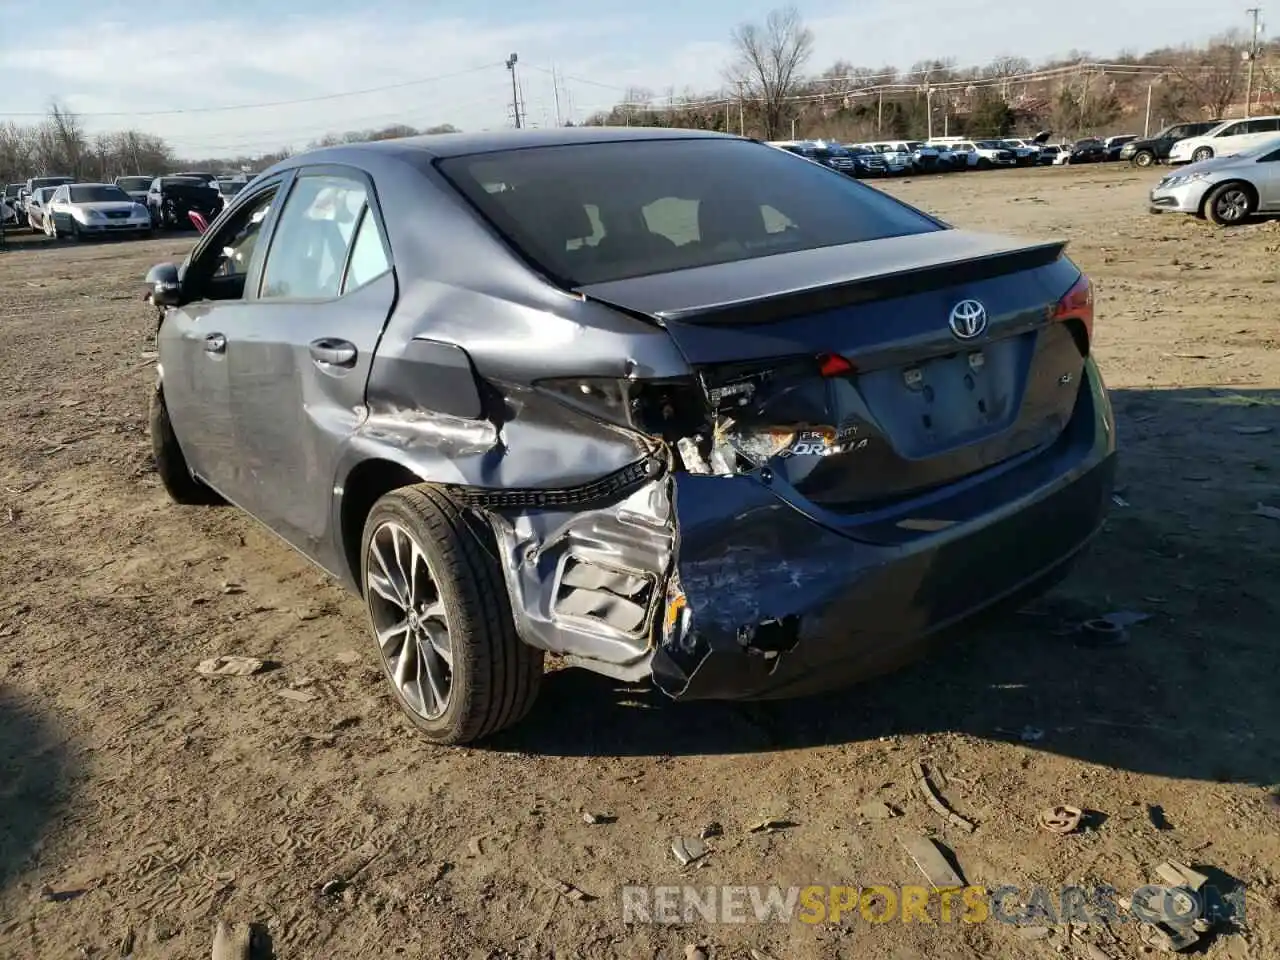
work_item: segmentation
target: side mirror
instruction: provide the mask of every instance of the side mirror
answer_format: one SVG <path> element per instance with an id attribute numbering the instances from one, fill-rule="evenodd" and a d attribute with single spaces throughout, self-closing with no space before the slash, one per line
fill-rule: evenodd
<path id="1" fill-rule="evenodd" d="M 172 263 L 166 262 L 154 266 L 148 273 L 145 281 L 148 288 L 147 298 L 157 307 L 178 306 L 181 285 L 178 267 Z"/>

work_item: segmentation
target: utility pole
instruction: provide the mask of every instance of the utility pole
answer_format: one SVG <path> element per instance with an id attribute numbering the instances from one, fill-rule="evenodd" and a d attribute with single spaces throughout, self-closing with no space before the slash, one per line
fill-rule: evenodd
<path id="1" fill-rule="evenodd" d="M 881 136 L 883 123 L 883 86 L 881 86 L 878 92 L 877 129 L 877 137 Z"/>
<path id="2" fill-rule="evenodd" d="M 1252 25 L 1249 49 L 1246 56 L 1248 61 L 1246 89 L 1245 117 L 1250 118 L 1252 109 L 1255 63 L 1257 58 L 1258 46 L 1258 38 L 1261 28 L 1259 20 L 1261 9 L 1256 7 L 1245 11 L 1252 17 Z"/>
<path id="3" fill-rule="evenodd" d="M 511 75 L 514 122 L 515 128 L 520 129 L 522 125 L 521 120 L 519 98 L 515 68 L 518 61 L 518 55 L 515 53 L 511 53 L 505 64 Z"/>
<path id="4" fill-rule="evenodd" d="M 551 74 L 553 85 L 553 93 L 556 127 L 563 126 L 560 100 L 559 81 L 554 63 L 551 68 Z"/>

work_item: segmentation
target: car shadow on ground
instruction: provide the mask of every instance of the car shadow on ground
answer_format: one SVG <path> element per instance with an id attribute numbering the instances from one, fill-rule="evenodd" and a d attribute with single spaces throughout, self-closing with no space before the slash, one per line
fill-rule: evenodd
<path id="1" fill-rule="evenodd" d="M 27 700 L 0 684 L 0 894 L 21 873 L 32 855 L 36 853 L 60 811 L 71 772 L 66 742 L 52 724 Z"/>
<path id="2" fill-rule="evenodd" d="M 1110 767 L 1170 777 L 1266 784 L 1280 783 L 1280 719 L 1272 707 L 1280 650 L 1274 639 L 1280 596 L 1280 522 L 1252 514 L 1260 500 L 1280 506 L 1273 480 L 1280 468 L 1280 391 L 1192 389 L 1113 391 L 1122 455 L 1117 497 L 1108 525 L 1061 586 L 1023 610 L 972 627 L 904 670 L 836 693 L 800 700 L 753 703 L 671 703 L 664 695 L 575 670 L 552 672 L 531 718 L 493 741 L 494 747 L 554 755 L 677 755 L 743 753 L 869 740 L 890 735 L 955 731 L 994 741 L 1014 742 Z M 1139 610 L 1151 618 L 1130 628 L 1123 642 L 1105 643 L 1070 631 L 1083 621 L 1119 610 Z M 1249 531 L 1247 549 L 1238 549 L 1240 530 Z"/>

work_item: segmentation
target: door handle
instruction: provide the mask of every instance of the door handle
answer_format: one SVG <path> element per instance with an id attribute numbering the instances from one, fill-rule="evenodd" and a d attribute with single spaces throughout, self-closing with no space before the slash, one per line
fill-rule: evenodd
<path id="1" fill-rule="evenodd" d="M 224 354 L 226 350 L 226 340 L 225 336 L 219 333 L 214 333 L 206 336 L 204 343 L 204 348 L 207 353 L 214 354 Z"/>
<path id="2" fill-rule="evenodd" d="M 329 338 L 324 338 L 311 342 L 309 349 L 313 360 L 321 367 L 333 367 L 350 368 L 354 366 L 358 357 L 358 351 L 354 344 L 344 340 Z"/>

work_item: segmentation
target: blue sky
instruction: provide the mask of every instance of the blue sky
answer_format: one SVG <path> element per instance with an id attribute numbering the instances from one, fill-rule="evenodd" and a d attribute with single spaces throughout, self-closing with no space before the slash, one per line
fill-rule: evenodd
<path id="1" fill-rule="evenodd" d="M 10 36 L 0 43 L 0 120 L 30 121 L 54 96 L 82 114 L 90 131 L 131 127 L 166 136 L 184 156 L 218 156 L 302 144 L 324 133 L 403 122 L 418 126 L 449 122 L 469 130 L 510 123 L 510 75 L 500 64 L 511 51 L 519 52 L 519 76 L 530 123 L 555 122 L 553 66 L 560 75 L 560 114 L 577 118 L 616 102 L 630 85 L 660 92 L 715 89 L 730 55 L 728 36 L 735 23 L 762 18 L 778 3 L 747 0 L 651 0 L 628 3 L 606 0 L 382 2 L 367 8 L 331 0 L 234 0 L 153 8 L 117 0 L 0 1 L 4 24 L 22 24 L 20 43 Z M 1078 49 L 1104 57 L 1120 51 L 1195 42 L 1246 23 L 1242 5 L 1176 0 L 960 0 L 814 0 L 796 4 L 816 35 L 814 72 L 840 57 L 860 65 L 907 65 L 922 59 L 951 56 L 966 66 L 1011 53 L 1036 60 Z M 396 84 L 396 89 L 287 105 L 187 114 L 142 113 L 321 97 Z"/>

